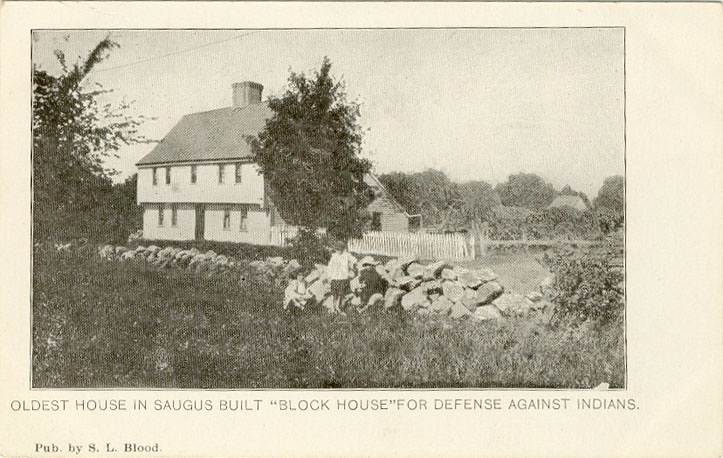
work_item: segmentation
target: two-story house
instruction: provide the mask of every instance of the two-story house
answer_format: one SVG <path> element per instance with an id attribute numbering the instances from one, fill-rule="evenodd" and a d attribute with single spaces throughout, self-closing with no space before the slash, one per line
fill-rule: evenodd
<path id="1" fill-rule="evenodd" d="M 227 241 L 260 244 L 270 244 L 272 229 L 285 224 L 266 195 L 264 180 L 252 158 L 252 151 L 245 138 L 255 135 L 263 129 L 272 112 L 262 100 L 262 84 L 247 81 L 233 84 L 232 107 L 185 115 L 154 148 L 136 164 L 138 169 L 137 201 L 143 208 L 143 233 L 145 239 Z M 370 174 L 364 180 L 375 190 L 376 198 L 367 209 L 371 215 L 370 230 L 404 232 L 409 229 L 409 216 L 384 188 L 376 177 Z"/>

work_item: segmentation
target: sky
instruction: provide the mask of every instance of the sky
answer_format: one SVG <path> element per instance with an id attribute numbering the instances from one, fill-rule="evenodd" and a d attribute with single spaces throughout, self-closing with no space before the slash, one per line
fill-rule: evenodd
<path id="1" fill-rule="evenodd" d="M 69 63 L 83 58 L 106 34 L 119 44 L 85 81 L 88 88 L 97 82 L 115 91 L 104 98 L 105 102 L 134 101 L 132 112 L 156 118 L 144 124 L 140 133 L 159 141 L 185 114 L 231 106 L 231 83 L 250 80 L 264 84 L 264 96 L 282 94 L 290 71 L 312 73 L 327 55 L 332 62 L 332 76 L 345 82 L 348 97 L 361 103 L 360 125 L 365 129 L 363 155 L 371 159 L 378 174 L 394 171 L 413 172 L 431 168 L 443 170 L 453 181 L 482 180 L 495 184 L 518 172 L 537 173 L 559 188 L 567 184 L 594 197 L 607 176 L 624 174 L 624 117 L 623 30 L 619 28 L 558 29 L 217 30 L 149 30 L 36 31 L 33 36 L 33 64 L 56 75 L 61 71 L 53 50 L 63 50 Z M 107 165 L 119 171 L 117 182 L 135 172 L 135 163 L 154 147 L 151 143 L 121 148 L 118 159 L 111 159 Z"/>

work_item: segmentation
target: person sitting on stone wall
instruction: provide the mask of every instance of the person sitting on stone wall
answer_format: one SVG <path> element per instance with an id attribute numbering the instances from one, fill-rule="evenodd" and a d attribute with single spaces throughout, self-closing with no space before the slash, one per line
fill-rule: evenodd
<path id="1" fill-rule="evenodd" d="M 387 282 L 376 270 L 377 262 L 370 256 L 365 256 L 359 263 L 360 267 L 358 280 L 360 285 L 359 295 L 361 304 L 359 311 L 362 312 L 369 308 L 373 308 L 383 303 L 384 295 L 388 286 Z"/>
<path id="2" fill-rule="evenodd" d="M 296 312 L 303 311 L 309 300 L 313 297 L 312 293 L 308 290 L 303 273 L 299 270 L 296 274 L 296 278 L 289 281 L 289 283 L 285 290 L 284 304 L 283 305 L 284 310 L 289 310 L 294 313 Z"/>

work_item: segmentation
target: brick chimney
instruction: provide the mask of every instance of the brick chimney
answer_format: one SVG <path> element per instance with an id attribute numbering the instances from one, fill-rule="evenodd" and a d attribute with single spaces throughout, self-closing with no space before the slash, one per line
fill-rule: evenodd
<path id="1" fill-rule="evenodd" d="M 248 105 L 261 102 L 262 98 L 263 85 L 250 81 L 232 83 L 233 95 L 233 107 L 244 107 Z"/>

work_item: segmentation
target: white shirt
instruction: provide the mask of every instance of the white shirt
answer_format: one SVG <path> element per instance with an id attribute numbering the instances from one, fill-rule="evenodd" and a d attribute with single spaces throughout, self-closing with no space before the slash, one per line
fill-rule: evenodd
<path id="1" fill-rule="evenodd" d="M 327 267 L 327 274 L 330 280 L 346 280 L 353 277 L 353 267 L 356 262 L 356 258 L 346 251 L 341 253 L 333 252 Z"/>

